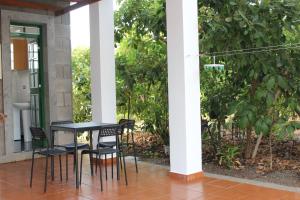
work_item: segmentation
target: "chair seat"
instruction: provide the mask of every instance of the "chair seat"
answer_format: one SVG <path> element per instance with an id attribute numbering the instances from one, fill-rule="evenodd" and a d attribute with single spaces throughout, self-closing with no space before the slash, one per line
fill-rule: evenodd
<path id="1" fill-rule="evenodd" d="M 51 156 L 62 155 L 67 153 L 67 151 L 65 150 L 55 148 L 53 149 L 47 149 L 49 150 L 45 149 L 38 152 L 36 153 L 43 155 L 47 155 L 47 154 Z"/>
<path id="2" fill-rule="evenodd" d="M 117 153 L 117 150 L 113 148 L 102 148 L 104 149 L 100 149 L 96 150 L 98 149 L 88 150 L 84 150 L 80 153 L 85 154 L 91 154 L 89 153 L 101 155 L 107 154 L 110 154 Z"/>
<path id="3" fill-rule="evenodd" d="M 63 147 L 67 150 L 69 151 L 73 151 L 75 148 L 75 143 L 69 143 L 71 144 L 57 145 L 55 146 Z M 89 144 L 83 143 L 77 143 L 77 149 L 84 149 L 89 148 Z"/>
<path id="4" fill-rule="evenodd" d="M 112 142 L 99 142 L 97 145 L 97 147 L 107 147 L 112 148 L 116 146 L 116 142 L 114 141 L 110 141 Z"/>

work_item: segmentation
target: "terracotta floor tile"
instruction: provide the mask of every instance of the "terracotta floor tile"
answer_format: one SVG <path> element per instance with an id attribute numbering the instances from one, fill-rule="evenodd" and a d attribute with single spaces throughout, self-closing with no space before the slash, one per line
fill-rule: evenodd
<path id="1" fill-rule="evenodd" d="M 218 187 L 226 189 L 232 187 L 239 185 L 240 183 L 230 181 L 222 180 L 216 180 L 214 181 L 210 181 L 204 184 L 206 184 L 211 185 L 215 187 Z"/>
<path id="2" fill-rule="evenodd" d="M 91 177 L 88 159 L 84 160 L 82 184 L 79 189 L 75 190 L 75 177 L 73 173 L 72 158 L 70 158 L 69 173 L 69 180 L 65 181 L 65 163 L 63 160 L 63 181 L 59 181 L 59 171 L 57 159 L 55 162 L 55 180 L 51 182 L 50 173 L 48 177 L 48 186 L 47 193 L 43 193 L 45 159 L 37 159 L 35 162 L 35 167 L 33 179 L 33 187 L 29 188 L 30 161 L 25 161 L 0 165 L 0 200 L 14 200 L 18 199 L 27 200 L 119 200 L 184 200 L 300 200 L 300 194 L 261 187 L 229 181 L 215 179 L 215 178 L 204 177 L 196 181 L 189 183 L 182 182 L 169 177 L 167 168 L 147 163 L 139 163 L 139 173 L 137 174 L 133 163 L 129 163 L 127 168 L 129 185 L 126 186 L 123 173 L 121 173 L 121 178 L 118 182 L 116 179 L 116 171 L 114 168 L 114 180 L 111 176 L 111 167 L 108 168 L 108 180 L 103 174 L 104 191 L 100 192 L 100 186 L 99 173 Z"/>

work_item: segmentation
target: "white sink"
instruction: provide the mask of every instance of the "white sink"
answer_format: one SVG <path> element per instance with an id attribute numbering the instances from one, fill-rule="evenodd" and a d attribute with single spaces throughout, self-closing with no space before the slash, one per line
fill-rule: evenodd
<path id="1" fill-rule="evenodd" d="M 19 102 L 17 103 L 13 103 L 14 107 L 15 107 L 21 110 L 26 109 L 30 109 L 30 103 L 28 102 Z"/>

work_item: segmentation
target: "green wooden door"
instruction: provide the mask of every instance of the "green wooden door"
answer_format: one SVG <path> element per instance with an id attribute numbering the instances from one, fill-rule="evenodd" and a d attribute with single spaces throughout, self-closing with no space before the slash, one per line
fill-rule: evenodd
<path id="1" fill-rule="evenodd" d="M 44 127 L 44 118 L 43 101 L 44 103 L 43 92 L 44 84 L 43 82 L 41 65 L 40 58 L 40 48 L 38 38 L 34 38 L 36 39 L 29 39 L 28 46 L 28 55 L 30 83 L 30 94 L 31 116 L 31 125 L 37 127 Z"/>

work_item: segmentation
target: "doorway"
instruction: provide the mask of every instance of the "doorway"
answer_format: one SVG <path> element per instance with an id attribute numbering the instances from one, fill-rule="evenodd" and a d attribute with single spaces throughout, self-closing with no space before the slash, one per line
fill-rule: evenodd
<path id="1" fill-rule="evenodd" d="M 44 71 L 42 59 L 42 29 L 40 26 L 34 25 L 11 23 L 10 27 L 11 49 L 11 69 L 13 74 L 14 82 L 13 90 L 14 90 L 13 98 L 14 140 L 14 152 L 31 151 L 32 144 L 31 135 L 29 128 L 31 126 L 45 128 L 45 118 L 44 78 Z"/>

